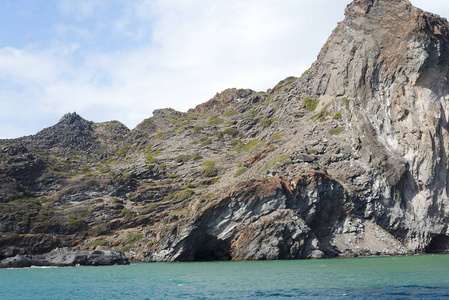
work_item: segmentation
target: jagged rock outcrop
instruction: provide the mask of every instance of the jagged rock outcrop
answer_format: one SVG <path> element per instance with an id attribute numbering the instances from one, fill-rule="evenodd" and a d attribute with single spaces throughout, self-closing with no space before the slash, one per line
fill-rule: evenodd
<path id="1" fill-rule="evenodd" d="M 445 19 L 413 7 L 408 0 L 356 0 L 347 6 L 344 20 L 340 22 L 319 54 L 316 62 L 300 78 L 288 77 L 266 92 L 257 92 L 247 89 L 228 89 L 186 113 L 161 108 L 131 131 L 119 122 L 92 123 L 75 114 L 68 114 L 57 124 L 35 135 L 14 140 L 0 141 L 0 258 L 43 253 L 57 247 L 74 246 L 88 250 L 107 248 L 121 249 L 135 261 L 157 261 L 290 259 L 369 255 L 391 255 L 422 252 L 449 252 L 448 127 L 449 25 Z"/>
<path id="2" fill-rule="evenodd" d="M 129 263 L 128 259 L 120 251 L 114 250 L 100 250 L 87 252 L 68 250 L 70 249 L 57 249 L 45 255 L 18 255 L 0 261 L 0 268 L 20 268 L 44 266 L 60 267 L 79 266 L 95 266 L 118 265 L 128 265 Z"/>
<path id="3" fill-rule="evenodd" d="M 362 159 L 375 173 L 366 177 L 367 189 L 360 197 L 367 200 L 365 212 L 359 211 L 360 215 L 371 218 L 413 249 L 423 249 L 434 236 L 447 235 L 448 174 L 447 151 L 448 137 L 447 116 L 449 40 L 449 26 L 446 20 L 416 8 L 406 1 L 354 1 L 347 7 L 345 20 L 339 24 L 319 55 L 317 63 L 312 66 L 301 83 L 302 90 L 333 105 L 343 105 L 342 100 L 350 101 L 351 112 L 347 114 L 354 147 L 359 151 Z"/>

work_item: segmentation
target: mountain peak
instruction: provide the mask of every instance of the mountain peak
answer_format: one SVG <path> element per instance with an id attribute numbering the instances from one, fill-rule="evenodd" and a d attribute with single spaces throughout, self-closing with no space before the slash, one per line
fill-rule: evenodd
<path id="1" fill-rule="evenodd" d="M 384 7 L 395 8 L 393 9 L 399 8 L 403 9 L 405 8 L 409 9 L 412 7 L 411 3 L 407 0 L 355 0 L 348 5 L 345 11 L 346 16 L 353 17 L 351 18 L 364 16 L 369 13 L 373 7 Z M 389 10 L 384 10 L 385 14 Z"/>
<path id="2" fill-rule="evenodd" d="M 64 123 L 71 124 L 78 121 L 85 121 L 82 117 L 75 112 L 71 113 L 68 113 L 63 116 L 58 123 Z"/>

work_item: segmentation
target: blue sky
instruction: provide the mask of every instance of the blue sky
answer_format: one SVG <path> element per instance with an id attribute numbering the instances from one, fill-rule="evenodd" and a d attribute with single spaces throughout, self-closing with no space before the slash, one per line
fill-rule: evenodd
<path id="1" fill-rule="evenodd" d="M 208 100 L 217 92 L 233 87 L 265 90 L 272 87 L 280 80 L 291 75 L 298 76 L 309 67 L 337 23 L 343 19 L 343 11 L 350 0 L 89 0 L 1 0 L 0 25 L 0 138 L 12 138 L 32 134 L 55 123 L 66 113 L 75 111 L 85 118 L 96 122 L 119 120 L 132 129 L 142 120 L 151 116 L 154 109 L 169 107 L 184 111 Z M 414 5 L 449 18 L 449 5 L 447 1 L 411 0 Z"/>

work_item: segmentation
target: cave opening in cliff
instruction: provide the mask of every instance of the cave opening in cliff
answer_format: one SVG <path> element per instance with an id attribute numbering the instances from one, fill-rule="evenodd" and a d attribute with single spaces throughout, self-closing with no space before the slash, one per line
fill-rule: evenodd
<path id="1" fill-rule="evenodd" d="M 437 235 L 432 238 L 430 242 L 426 247 L 425 249 L 426 253 L 438 253 L 449 252 L 449 236 L 445 235 Z"/>
<path id="2" fill-rule="evenodd" d="M 228 243 L 220 240 L 215 237 L 209 236 L 205 236 L 201 242 L 197 244 L 198 246 L 193 256 L 193 261 L 205 261 L 230 260 L 231 258 L 228 251 L 229 247 Z"/>

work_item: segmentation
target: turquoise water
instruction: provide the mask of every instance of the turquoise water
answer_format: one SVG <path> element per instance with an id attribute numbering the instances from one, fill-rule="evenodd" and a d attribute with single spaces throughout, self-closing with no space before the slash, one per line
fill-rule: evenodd
<path id="1" fill-rule="evenodd" d="M 136 263 L 129 266 L 53 268 L 0 269 L 0 299 L 243 299 L 375 299 L 438 299 L 449 298 L 449 255 L 422 255 L 420 256 L 314 260 L 254 262 L 209 262 L 187 263 Z"/>

